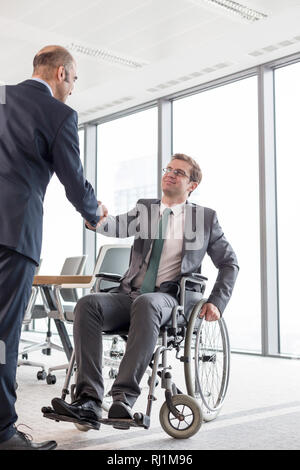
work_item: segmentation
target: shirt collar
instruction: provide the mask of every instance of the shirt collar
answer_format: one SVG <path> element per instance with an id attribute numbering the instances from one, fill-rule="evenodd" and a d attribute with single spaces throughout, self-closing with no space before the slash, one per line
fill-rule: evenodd
<path id="1" fill-rule="evenodd" d="M 54 96 L 53 93 L 53 92 L 50 86 L 47 82 L 42 79 L 38 78 L 31 78 L 31 80 L 33 80 L 43 84 L 48 88 L 50 92 L 52 97 Z"/>
<path id="2" fill-rule="evenodd" d="M 170 208 L 175 217 L 179 215 L 183 212 L 186 202 L 183 202 L 183 203 L 172 206 Z M 160 207 L 160 215 L 162 215 L 165 209 L 169 207 L 165 205 L 165 204 L 161 202 Z"/>

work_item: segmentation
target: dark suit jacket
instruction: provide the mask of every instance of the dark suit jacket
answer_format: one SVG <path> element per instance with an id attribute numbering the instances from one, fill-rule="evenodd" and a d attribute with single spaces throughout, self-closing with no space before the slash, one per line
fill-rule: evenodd
<path id="1" fill-rule="evenodd" d="M 100 218 L 96 215 L 97 207 L 97 200 L 90 183 L 85 180 L 79 154 L 79 147 L 77 123 L 77 113 L 70 107 L 52 97 L 50 92 L 44 84 L 31 80 L 27 80 L 17 85 L 5 87 L 5 104 L 0 104 L 0 244 L 8 247 L 30 258 L 39 264 L 42 236 L 43 202 L 47 186 L 54 172 L 65 187 L 66 195 L 69 200 L 86 220 L 95 225 Z M 56 208 L 59 212 L 59 203 Z"/>
<path id="2" fill-rule="evenodd" d="M 172 280 L 175 284 L 180 282 L 182 276 L 200 272 L 202 262 L 206 253 L 210 256 L 218 271 L 218 275 L 212 291 L 207 300 L 217 306 L 222 314 L 231 296 L 239 269 L 236 256 L 231 246 L 225 237 L 214 210 L 187 202 L 186 206 L 184 235 L 181 267 L 181 271 L 177 278 Z M 131 260 L 129 268 L 122 280 L 120 288 L 122 292 L 130 292 L 132 282 L 141 269 L 142 264 L 151 248 L 157 229 L 159 217 L 159 209 L 160 199 L 140 199 L 134 209 L 127 213 L 115 217 L 109 216 L 107 224 L 99 227 L 98 232 L 104 235 L 122 238 L 134 236 L 134 241 Z M 173 295 L 174 291 L 172 283 L 163 282 L 164 292 L 168 292 Z"/>

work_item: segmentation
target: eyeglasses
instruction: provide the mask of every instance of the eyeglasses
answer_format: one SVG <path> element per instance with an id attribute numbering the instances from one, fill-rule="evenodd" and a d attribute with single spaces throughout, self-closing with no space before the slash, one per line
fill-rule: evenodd
<path id="1" fill-rule="evenodd" d="M 163 168 L 163 170 L 162 170 L 164 174 L 169 174 L 167 173 L 173 172 L 175 176 L 183 177 L 187 177 L 187 178 L 191 179 L 183 170 L 179 169 L 175 169 L 168 167 L 167 168 Z"/>

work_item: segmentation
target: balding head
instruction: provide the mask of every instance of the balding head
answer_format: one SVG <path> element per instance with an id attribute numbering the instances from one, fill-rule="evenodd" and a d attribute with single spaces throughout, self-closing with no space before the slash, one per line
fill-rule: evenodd
<path id="1" fill-rule="evenodd" d="M 73 57 L 68 50 L 61 46 L 55 45 L 49 45 L 42 48 L 35 56 L 33 62 L 33 77 L 38 77 L 49 83 L 53 91 L 55 97 L 61 101 L 65 102 L 67 98 L 73 91 L 74 83 L 77 78 L 76 73 L 76 63 Z"/>
<path id="2" fill-rule="evenodd" d="M 50 45 L 44 47 L 38 52 L 34 58 L 33 63 L 33 72 L 35 76 L 35 74 L 44 75 L 45 78 L 51 78 L 53 70 L 57 69 L 60 66 L 64 66 L 67 72 L 69 72 L 70 68 L 74 63 L 74 59 L 67 49 L 60 46 L 54 45 Z"/>

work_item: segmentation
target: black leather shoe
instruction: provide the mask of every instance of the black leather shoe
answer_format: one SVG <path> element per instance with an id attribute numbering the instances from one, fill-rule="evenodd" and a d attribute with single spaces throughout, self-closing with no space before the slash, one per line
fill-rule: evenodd
<path id="1" fill-rule="evenodd" d="M 102 411 L 101 407 L 99 403 L 89 397 L 81 398 L 77 400 L 70 404 L 66 402 L 60 398 L 54 398 L 51 403 L 54 410 L 57 414 L 68 417 L 67 421 L 78 423 L 83 423 L 90 424 L 92 429 L 99 429 L 100 425 L 99 421 L 102 416 Z"/>
<path id="2" fill-rule="evenodd" d="M 133 419 L 131 408 L 126 404 L 120 401 L 114 401 L 109 410 L 108 414 L 108 418 L 115 419 Z"/>
<path id="3" fill-rule="evenodd" d="M 33 443 L 29 437 L 26 434 L 19 431 L 15 431 L 17 432 L 8 440 L 4 442 L 0 443 L 0 450 L 52 450 L 57 447 L 57 443 L 54 441 L 47 441 L 40 443 Z"/>

